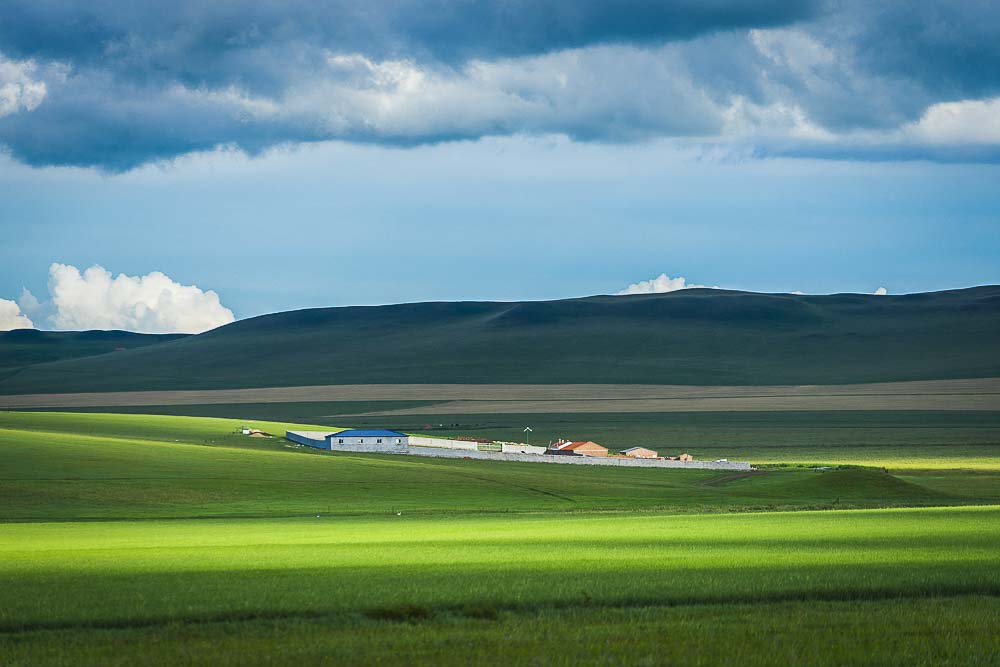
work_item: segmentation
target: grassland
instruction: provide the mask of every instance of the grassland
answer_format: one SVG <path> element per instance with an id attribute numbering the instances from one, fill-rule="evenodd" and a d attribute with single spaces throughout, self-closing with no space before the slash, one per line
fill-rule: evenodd
<path id="1" fill-rule="evenodd" d="M 728 458 L 763 464 L 791 463 L 820 465 L 835 464 L 878 466 L 892 469 L 951 468 L 1000 470 L 1000 411 L 795 411 L 781 412 L 659 413 L 482 414 L 378 415 L 368 416 L 330 415 L 327 419 L 363 426 L 384 425 L 395 429 L 439 435 L 469 435 L 507 440 L 523 440 L 523 427 L 532 426 L 534 441 L 544 443 L 560 438 L 595 440 L 615 450 L 638 445 L 673 454 L 687 451 L 702 459 Z M 264 415 L 282 411 L 278 406 L 261 407 L 251 413 Z"/>
<path id="2" fill-rule="evenodd" d="M 998 377 L 1000 369 L 1000 287 L 989 287 L 902 296 L 757 294 L 716 290 L 686 290 L 662 294 L 513 303 L 431 303 L 373 307 L 316 309 L 274 314 L 237 322 L 203 334 L 112 354 L 31 364 L 0 380 L 0 394 L 215 389 L 336 384 L 449 383 L 568 383 L 734 385 L 832 384 Z"/>
<path id="3" fill-rule="evenodd" d="M 821 470 L 793 466 L 751 473 L 615 469 L 324 453 L 290 446 L 279 438 L 248 438 L 235 431 L 243 423 L 277 434 L 291 423 L 176 416 L 12 412 L 0 416 L 0 664 L 130 665 L 135 664 L 565 664 L 992 664 L 1000 647 L 1000 470 L 936 467 L 937 457 L 918 449 L 910 453 L 923 467 L 890 472 L 862 466 Z M 986 413 L 976 426 L 985 440 L 994 423 Z M 898 434 L 897 453 L 907 450 L 909 436 Z M 954 431 L 943 414 L 934 429 Z"/>
<path id="4" fill-rule="evenodd" d="M 988 378 L 835 385 L 773 386 L 729 386 L 602 384 L 353 384 L 225 389 L 23 394 L 3 396 L 3 406 L 13 408 L 54 408 L 321 402 L 408 402 L 413 404 L 386 408 L 402 414 L 440 413 L 509 413 L 524 409 L 531 413 L 560 412 L 612 412 L 773 411 L 781 409 L 864 410 L 900 409 L 925 410 L 939 404 L 944 410 L 1000 409 L 1000 378 Z"/>
<path id="5" fill-rule="evenodd" d="M 352 664 L 405 665 L 642 665 L 663 664 L 691 666 L 738 665 L 904 665 L 911 667 L 946 665 L 992 666 L 1000 647 L 996 630 L 1000 617 L 996 598 L 989 596 L 962 596 L 945 598 L 905 598 L 846 602 L 806 601 L 771 603 L 546 609 L 516 612 L 471 607 L 466 614 L 443 613 L 404 620 L 333 614 L 315 617 L 181 623 L 137 627 L 45 630 L 18 633 L 16 640 L 8 640 L 7 656 L 13 665 L 60 664 L 107 666 L 180 664 L 218 666 L 278 663 L 305 665 Z"/>
<path id="6" fill-rule="evenodd" d="M 26 333 L 0 351 L 0 406 L 78 408 L 85 412 L 0 412 L 0 665 L 490 664 L 805 664 L 994 665 L 1000 638 L 1000 287 L 901 297 L 757 295 L 716 291 L 519 304 L 434 304 L 302 311 L 255 318 L 197 336 L 119 344 L 113 335 Z M 754 462 L 753 472 L 605 468 L 327 453 L 237 432 L 242 424 L 280 435 L 288 427 L 387 426 L 411 432 L 518 440 L 530 424 L 535 442 L 569 438 Z"/>
<path id="7" fill-rule="evenodd" d="M 701 471 L 628 470 L 474 461 L 325 453 L 290 446 L 281 439 L 253 439 L 234 432 L 243 421 L 160 416 L 0 412 L 0 451 L 6 453 L 0 481 L 0 520 L 198 517 L 389 513 L 401 510 L 425 513 L 590 511 L 711 511 L 810 508 L 952 505 L 1000 502 L 1000 471 L 983 471 L 982 483 L 970 495 L 962 485 L 963 471 L 933 469 L 933 489 L 874 468 L 819 469 L 799 468 L 759 472 L 751 475 Z M 250 421 L 249 425 L 280 434 L 290 424 Z"/>
<path id="8" fill-rule="evenodd" d="M 411 607 L 459 610 L 474 603 L 501 609 L 578 606 L 627 606 L 824 599 L 842 600 L 1000 593 L 1000 509 L 994 507 L 677 516 L 621 516 L 617 515 L 437 517 L 400 516 L 229 521 L 225 520 L 18 524 L 1 526 L 0 569 L 8 584 L 1 594 L 0 628 L 8 629 L 139 623 L 169 620 L 355 612 Z M 72 603 L 76 599 L 94 600 L 85 607 Z"/>
<path id="9" fill-rule="evenodd" d="M 1000 470 L 1000 411 L 824 411 L 691 413 L 451 414 L 392 415 L 383 413 L 409 404 L 401 401 L 329 402 L 226 404 L 87 408 L 91 411 L 179 414 L 311 423 L 332 426 L 390 427 L 401 431 L 444 436 L 472 436 L 511 441 L 524 439 L 523 427 L 531 425 L 533 442 L 546 443 L 562 437 L 575 440 L 592 439 L 616 450 L 640 444 L 672 455 L 685 450 L 702 459 L 729 458 L 763 464 L 793 463 L 819 465 L 840 464 L 885 467 L 895 470 L 934 468 Z M 359 417 L 359 413 L 377 411 L 382 414 Z"/>
<path id="10" fill-rule="evenodd" d="M 691 665 L 712 662 L 775 664 L 794 655 L 813 664 L 880 661 L 899 664 L 931 664 L 942 655 L 964 664 L 988 664 L 995 655 L 1000 586 L 1000 508 L 977 508 L 693 516 L 396 517 L 279 520 L 10 524 L 0 527 L 0 648 L 29 664 L 46 656 L 126 663 L 131 658 L 200 664 L 254 662 L 263 650 L 274 656 L 373 662 L 377 655 L 392 664 L 439 661 L 457 665 L 467 659 L 499 664 L 514 660 L 590 664 L 628 658 L 659 662 L 671 654 Z M 900 633 L 896 623 L 932 612 L 936 627 L 900 653 L 892 652 L 929 627 L 925 619 Z M 723 640 L 719 633 L 728 626 L 740 628 Z M 110 650 L 121 641 L 124 652 Z"/>
<path id="11" fill-rule="evenodd" d="M 19 329 L 10 331 L 0 331 L 0 378 L 4 378 L 32 365 L 96 355 L 114 353 L 183 338 L 187 334 L 145 334 L 122 331 L 85 331 L 81 332 L 59 331 L 41 331 L 30 329 Z"/>

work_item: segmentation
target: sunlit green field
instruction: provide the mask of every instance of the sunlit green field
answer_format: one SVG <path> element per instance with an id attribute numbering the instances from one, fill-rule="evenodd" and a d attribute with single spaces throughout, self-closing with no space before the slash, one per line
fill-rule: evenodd
<path id="1" fill-rule="evenodd" d="M 649 609 L 686 606 L 707 620 L 722 614 L 730 623 L 759 605 L 767 623 L 781 628 L 794 651 L 803 651 L 816 640 L 797 621 L 782 621 L 781 614 L 801 607 L 822 625 L 816 605 L 837 602 L 833 615 L 847 613 L 857 626 L 889 607 L 910 612 L 932 607 L 946 626 L 971 611 L 951 600 L 975 595 L 976 623 L 996 627 L 1000 586 L 1000 507 L 931 509 L 677 516 L 625 516 L 609 515 L 415 518 L 407 516 L 278 520 L 10 524 L 0 527 L 0 626 L 7 649 L 30 658 L 62 646 L 82 645 L 89 652 L 108 640 L 108 634 L 91 636 L 91 628 L 115 628 L 133 639 L 174 633 L 179 623 L 198 635 L 229 635 L 260 627 L 261 618 L 278 628 L 288 624 L 301 631 L 303 622 L 326 618 L 337 628 L 359 626 L 366 635 L 375 623 L 413 633 L 445 626 L 453 636 L 465 624 L 495 641 L 519 623 L 544 625 L 548 610 L 558 610 L 568 629 L 552 628 L 549 641 L 576 636 L 570 619 L 581 613 L 589 624 L 599 625 L 604 616 L 625 623 L 658 621 Z M 824 635 L 840 653 L 861 660 L 864 656 L 849 649 L 849 638 Z M 629 647 L 605 643 L 592 655 L 631 655 Z M 366 643 L 356 638 L 347 645 L 356 661 L 365 654 Z M 987 644 L 972 643 L 959 653 L 986 657 Z M 265 643 L 273 648 L 289 642 L 282 631 Z M 644 653 L 670 641 L 668 637 L 644 643 Z M 159 657 L 166 659 L 179 648 L 161 644 Z M 558 645 L 549 644 L 542 655 L 559 657 Z M 707 639 L 708 625 L 695 633 Z M 762 663 L 775 656 L 757 655 Z"/>
<path id="2" fill-rule="evenodd" d="M 170 416 L 0 413 L 0 664 L 434 664 L 995 664 L 1000 631 L 1000 476 L 997 471 L 935 467 L 933 458 L 912 469 L 790 467 L 743 473 L 587 467 L 324 453 L 291 446 L 280 438 L 256 439 L 237 434 L 241 421 Z M 281 434 L 286 424 L 253 422 L 248 425 Z"/>
<path id="3" fill-rule="evenodd" d="M 7 583 L 0 595 L 0 628 L 41 627 L 86 623 L 127 625 L 132 621 L 292 615 L 299 613 L 370 612 L 409 605 L 431 609 L 460 609 L 469 603 L 511 609 L 584 604 L 632 606 L 690 603 L 775 601 L 812 599 L 845 600 L 1000 592 L 1000 507 L 678 516 L 572 516 L 411 518 L 407 516 L 280 520 L 11 524 L 1 527 L 0 570 Z"/>

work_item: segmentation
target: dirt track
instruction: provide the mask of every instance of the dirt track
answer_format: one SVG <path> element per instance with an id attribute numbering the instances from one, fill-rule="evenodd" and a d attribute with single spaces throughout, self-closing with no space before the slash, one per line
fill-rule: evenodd
<path id="1" fill-rule="evenodd" d="M 1000 410 L 1000 378 L 843 385 L 771 386 L 601 385 L 470 385 L 466 384 L 336 385 L 222 390 L 168 391 L 20 395 L 0 396 L 0 408 L 28 408 L 93 407 L 290 402 L 415 400 L 442 402 L 434 405 L 410 408 L 377 414 L 442 414 L 491 413 L 713 411 L 826 410 Z"/>

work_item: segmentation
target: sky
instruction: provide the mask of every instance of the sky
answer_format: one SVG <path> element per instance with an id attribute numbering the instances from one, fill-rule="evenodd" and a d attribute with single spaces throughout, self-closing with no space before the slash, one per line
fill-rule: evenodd
<path id="1" fill-rule="evenodd" d="M 1000 283 L 1000 8 L 992 1 L 686 0 L 335 1 L 267 0 L 252 3 L 182 0 L 168 5 L 112 0 L 6 0 L 0 14 L 0 328 L 200 331 L 257 314 L 308 307 L 442 300 L 535 299 L 659 291 L 699 286 L 772 292 L 897 294 Z"/>

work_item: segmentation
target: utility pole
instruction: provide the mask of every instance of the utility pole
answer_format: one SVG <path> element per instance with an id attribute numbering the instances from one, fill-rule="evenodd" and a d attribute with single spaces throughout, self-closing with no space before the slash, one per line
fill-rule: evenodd
<path id="1" fill-rule="evenodd" d="M 526 444 L 530 444 L 530 433 L 534 430 L 529 426 L 524 428 L 524 432 L 526 435 Z"/>

